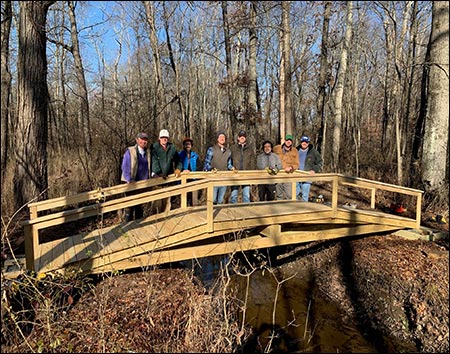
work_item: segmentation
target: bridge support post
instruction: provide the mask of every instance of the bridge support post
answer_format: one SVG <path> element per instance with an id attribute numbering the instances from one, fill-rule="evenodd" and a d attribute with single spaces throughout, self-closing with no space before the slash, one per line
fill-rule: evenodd
<path id="1" fill-rule="evenodd" d="M 26 266 L 27 270 L 36 271 L 35 263 L 36 257 L 36 253 L 39 246 L 38 241 L 39 243 L 39 237 L 38 232 L 33 225 L 24 225 L 25 246 Z"/>
<path id="2" fill-rule="evenodd" d="M 338 191 L 339 185 L 338 176 L 336 176 L 333 178 L 332 197 L 332 208 L 333 218 L 335 218 L 337 214 L 338 198 Z"/>
<path id="3" fill-rule="evenodd" d="M 207 228 L 208 232 L 212 232 L 214 231 L 213 220 L 213 206 L 214 208 L 213 201 L 213 196 L 214 198 L 213 191 L 214 186 L 210 183 L 207 189 L 207 202 L 206 200 L 207 208 Z"/>

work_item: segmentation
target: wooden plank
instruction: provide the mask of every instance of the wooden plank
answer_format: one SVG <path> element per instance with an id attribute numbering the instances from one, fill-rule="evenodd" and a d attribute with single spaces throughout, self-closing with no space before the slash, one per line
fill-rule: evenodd
<path id="1" fill-rule="evenodd" d="M 359 222 L 373 224 L 378 224 L 394 226 L 402 228 L 414 228 L 416 224 L 414 220 L 389 214 L 386 214 L 369 210 L 352 210 L 338 209 L 337 219 L 345 220 L 351 222 Z"/>
<path id="2" fill-rule="evenodd" d="M 275 224 L 277 225 L 270 225 L 265 227 L 261 230 L 259 232 L 261 235 L 269 237 L 279 237 L 279 236 L 281 232 L 281 225 L 279 224 Z"/>
<path id="3" fill-rule="evenodd" d="M 62 243 L 64 248 L 65 260 L 65 264 L 69 264 L 73 262 L 76 262 L 78 259 L 77 255 L 75 251 L 75 246 L 73 241 L 74 237 L 69 237 L 66 241 Z"/>
<path id="4" fill-rule="evenodd" d="M 143 265 L 148 266 L 161 264 L 165 263 L 212 256 L 224 254 L 232 254 L 238 252 L 270 247 L 308 242 L 316 240 L 324 240 L 356 235 L 360 233 L 364 233 L 383 232 L 395 230 L 395 228 L 388 226 L 361 225 L 356 227 L 333 229 L 326 231 L 322 231 L 313 233 L 309 232 L 303 232 L 281 233 L 279 237 L 270 237 L 254 236 L 234 241 L 229 241 L 220 243 L 204 245 L 180 249 L 156 252 L 151 255 L 137 257 L 131 261 L 127 260 L 118 262 L 113 265 L 115 269 L 128 269 Z M 107 271 L 107 268 L 97 268 L 93 272 L 100 272 Z"/>
<path id="5" fill-rule="evenodd" d="M 45 249 L 43 249 L 43 254 L 41 258 L 39 263 L 41 272 L 46 272 L 62 268 L 65 263 L 65 257 L 64 250 L 65 252 L 64 242 L 66 241 L 58 242 L 53 241 L 48 243 L 47 242 Z"/>
<path id="6" fill-rule="evenodd" d="M 184 242 L 189 242 L 185 235 L 179 234 L 174 236 L 170 236 L 169 239 L 165 239 L 163 244 L 158 240 L 151 241 L 145 244 L 142 244 L 135 247 L 123 250 L 119 250 L 111 254 L 107 255 L 108 259 L 111 263 L 127 259 L 127 258 L 137 256 L 135 255 L 147 253 L 148 254 L 157 252 L 158 249 L 162 249 L 162 247 L 167 247 L 176 245 L 178 246 Z M 203 228 L 203 236 L 197 236 L 196 241 L 197 241 L 203 238 L 207 238 L 212 237 L 210 233 L 205 233 L 206 229 L 206 226 L 199 226 L 199 228 Z M 92 267 L 93 269 L 100 266 L 103 263 L 98 261 L 98 256 L 92 259 Z M 102 255 L 106 256 L 106 252 Z"/>
<path id="7" fill-rule="evenodd" d="M 113 262 L 119 259 L 123 259 L 138 254 L 153 252 L 158 248 L 172 246 L 177 243 L 184 242 L 188 242 L 188 239 L 200 232 L 203 233 L 207 230 L 197 230 L 202 227 L 197 221 L 197 218 L 192 218 L 191 223 L 197 225 L 195 230 L 191 227 L 183 227 L 184 222 L 180 222 L 180 217 L 183 221 L 186 215 L 178 215 L 177 220 L 163 220 L 158 223 L 153 223 L 139 229 L 134 229 L 130 226 L 137 227 L 132 223 L 128 224 L 125 229 L 121 228 L 133 239 L 133 244 L 122 244 L 122 249 L 115 249 L 103 250 L 92 256 L 92 266 L 95 267 L 99 262 L 104 265 L 105 261 L 104 257 L 108 256 L 109 261 Z M 153 235 L 159 233 L 158 237 L 153 236 L 142 237 L 145 233 Z M 180 233 L 171 235 L 175 231 Z"/>
<path id="8" fill-rule="evenodd" d="M 89 234 L 83 235 L 84 234 L 80 234 L 74 239 L 74 243 L 77 242 L 82 249 L 77 251 L 80 253 L 80 260 L 86 261 L 90 259 L 96 255 L 99 251 L 99 246 L 96 238 L 90 237 L 84 237 L 88 235 Z M 83 257 L 81 257 L 82 253 Z"/>

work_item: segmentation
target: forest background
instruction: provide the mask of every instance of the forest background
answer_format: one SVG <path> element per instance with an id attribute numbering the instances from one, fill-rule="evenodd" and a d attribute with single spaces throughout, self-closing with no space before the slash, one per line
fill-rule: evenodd
<path id="1" fill-rule="evenodd" d="M 13 226 L 25 215 L 28 202 L 119 184 L 121 159 L 127 146 L 132 145 L 137 132 L 146 131 L 155 142 L 160 129 L 168 129 L 175 145 L 180 149 L 183 136 L 193 137 L 195 149 L 203 160 L 209 145 L 214 144 L 217 130 L 226 130 L 231 144 L 240 129 L 245 129 L 255 150 L 260 152 L 263 139 L 282 142 L 285 134 L 293 134 L 296 146 L 302 134 L 308 134 L 324 158 L 324 172 L 335 172 L 418 188 L 425 191 L 423 208 L 437 207 L 448 217 L 448 134 L 449 110 L 448 41 L 449 37 L 448 2 L 442 1 L 134 1 L 128 2 L 74 1 L 1 1 L 1 99 L 2 245 L 7 225 Z"/>

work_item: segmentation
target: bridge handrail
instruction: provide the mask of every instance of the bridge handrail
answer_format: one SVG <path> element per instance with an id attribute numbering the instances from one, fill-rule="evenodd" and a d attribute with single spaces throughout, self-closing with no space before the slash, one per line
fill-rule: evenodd
<path id="1" fill-rule="evenodd" d="M 25 233 L 25 243 L 27 263 L 28 268 L 30 263 L 34 266 L 35 255 L 39 247 L 39 230 L 52 226 L 114 211 L 135 205 L 147 203 L 171 197 L 177 195 L 181 195 L 181 207 L 185 208 L 187 204 L 187 193 L 207 189 L 207 197 L 206 206 L 208 229 L 213 232 L 213 187 L 249 184 L 291 183 L 292 191 L 292 199 L 296 200 L 295 191 L 296 181 L 332 182 L 332 195 L 331 206 L 335 216 L 337 212 L 338 196 L 338 185 L 347 185 L 371 190 L 371 208 L 375 209 L 375 191 L 383 190 L 417 197 L 416 208 L 416 220 L 417 228 L 420 228 L 421 207 L 421 199 L 423 191 L 391 184 L 333 173 L 320 173 L 311 175 L 300 171 L 291 174 L 281 171 L 275 177 L 258 170 L 233 172 L 229 171 L 207 172 L 192 172 L 188 174 L 183 174 L 179 179 L 172 175 L 165 179 L 160 178 L 115 186 L 82 193 L 69 197 L 56 198 L 45 201 L 30 204 L 30 210 L 34 207 L 34 212 L 30 212 L 30 219 L 23 222 Z M 56 212 L 47 215 L 37 216 L 37 210 L 41 211 L 94 200 L 94 204 Z M 107 197 L 142 189 L 142 193 L 107 200 Z M 151 187 L 174 184 L 163 189 L 155 189 Z"/>

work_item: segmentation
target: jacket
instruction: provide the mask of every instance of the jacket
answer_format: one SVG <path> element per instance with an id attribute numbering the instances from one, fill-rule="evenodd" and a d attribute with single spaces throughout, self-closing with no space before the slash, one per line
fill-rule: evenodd
<path id="1" fill-rule="evenodd" d="M 165 150 L 159 142 L 155 142 L 152 146 L 152 173 L 153 173 L 159 176 L 168 176 L 169 174 L 173 174 L 176 169 L 181 170 L 181 161 L 178 153 L 175 147 L 172 143 L 167 143 L 167 147 Z"/>
<path id="2" fill-rule="evenodd" d="M 282 169 L 284 169 L 290 166 L 292 166 L 295 170 L 299 168 L 298 150 L 293 146 L 292 146 L 290 151 L 286 151 L 284 150 L 285 144 L 281 145 L 277 145 L 273 148 L 273 152 L 277 154 L 280 158 L 282 165 Z"/>
<path id="3" fill-rule="evenodd" d="M 182 170 L 184 170 L 197 171 L 198 167 L 197 164 L 199 157 L 199 156 L 196 152 L 191 150 L 190 155 L 189 157 L 186 152 L 187 151 L 183 150 L 178 153 L 179 155 L 182 166 Z"/>
<path id="4" fill-rule="evenodd" d="M 323 160 L 321 154 L 314 148 L 313 144 L 309 143 L 305 162 L 304 171 L 309 171 L 313 170 L 316 174 L 317 173 L 321 172 L 323 165 Z M 300 151 L 302 145 L 298 145 L 296 150 Z"/>
<path id="5" fill-rule="evenodd" d="M 124 154 L 122 162 L 122 170 L 121 181 L 129 183 L 130 182 L 148 179 L 151 175 L 151 154 L 150 149 L 146 149 L 145 157 L 141 157 L 138 151 L 138 146 L 134 145 L 127 148 Z"/>
<path id="6" fill-rule="evenodd" d="M 263 152 L 257 155 L 257 168 L 261 170 L 265 169 L 267 167 L 274 169 L 273 168 L 281 169 L 282 168 L 282 164 L 278 154 L 271 152 L 267 154 Z"/>
<path id="7" fill-rule="evenodd" d="M 231 150 L 225 147 L 221 148 L 217 143 L 216 145 L 209 147 L 206 154 L 204 167 L 204 171 L 210 171 L 214 168 L 218 170 L 224 170 L 224 171 L 232 169 L 231 156 Z"/>
<path id="8" fill-rule="evenodd" d="M 252 145 L 247 144 L 243 145 L 237 143 L 230 147 L 231 153 L 231 157 L 233 166 L 238 170 L 256 170 L 256 157 L 251 146 Z"/>

